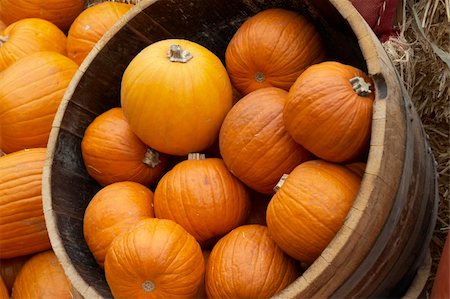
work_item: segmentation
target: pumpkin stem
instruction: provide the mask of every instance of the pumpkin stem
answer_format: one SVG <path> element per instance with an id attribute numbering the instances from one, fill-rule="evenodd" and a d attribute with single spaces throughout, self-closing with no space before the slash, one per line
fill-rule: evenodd
<path id="1" fill-rule="evenodd" d="M 8 36 L 0 36 L 0 47 L 5 43 L 8 41 Z"/>
<path id="2" fill-rule="evenodd" d="M 6 155 L 0 148 L 0 157 Z"/>
<path id="3" fill-rule="evenodd" d="M 168 55 L 169 60 L 172 62 L 178 62 L 185 63 L 189 61 L 189 60 L 193 58 L 192 54 L 186 50 L 183 50 L 180 45 L 171 45 L 167 55 Z"/>
<path id="4" fill-rule="evenodd" d="M 159 153 L 156 151 L 150 148 L 147 148 L 144 158 L 142 162 L 148 166 L 152 168 L 153 168 L 160 164 Z"/>
<path id="5" fill-rule="evenodd" d="M 371 84 L 365 81 L 362 77 L 356 76 L 349 80 L 352 85 L 353 90 L 360 96 L 367 96 L 371 93 L 370 86 L 371 88 Z"/>
<path id="6" fill-rule="evenodd" d="M 152 281 L 148 280 L 146 280 L 141 284 L 143 285 L 141 285 L 144 291 L 147 292 L 151 292 L 155 289 L 155 285 Z"/>
<path id="7" fill-rule="evenodd" d="M 255 80 L 259 83 L 263 83 L 265 80 L 265 75 L 261 72 L 256 72 L 255 75 Z"/>
<path id="8" fill-rule="evenodd" d="M 281 188 L 288 176 L 288 174 L 283 174 L 282 176 L 274 188 L 273 187 L 274 192 L 276 192 Z"/>
<path id="9" fill-rule="evenodd" d="M 197 153 L 189 153 L 188 156 L 188 160 L 204 160 L 205 158 L 205 154 Z"/>

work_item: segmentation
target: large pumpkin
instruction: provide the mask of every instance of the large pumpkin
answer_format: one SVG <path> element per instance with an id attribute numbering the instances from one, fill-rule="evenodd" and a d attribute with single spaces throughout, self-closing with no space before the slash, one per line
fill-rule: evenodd
<path id="1" fill-rule="evenodd" d="M 288 93 L 282 89 L 271 87 L 256 90 L 247 95 L 234 105 L 225 118 L 221 128 L 219 138 L 221 155 L 228 169 L 237 177 L 249 187 L 261 193 L 271 194 L 279 179 L 284 173 L 288 173 L 301 163 L 309 159 L 311 155 L 300 145 L 296 143 L 286 131 L 283 120 L 283 109 Z"/>
<path id="2" fill-rule="evenodd" d="M 26 255 L 28 256 L 21 256 L 13 258 L 5 259 L 1 259 L 0 262 L 0 274 L 9 293 L 11 293 L 14 282 L 17 275 L 25 262 L 29 259 L 31 255 Z"/>
<path id="3" fill-rule="evenodd" d="M 41 181 L 46 152 L 46 148 L 38 148 L 34 149 L 23 150 L 0 157 L 0 255 L 0 259 L 16 257 L 25 255 L 45 250 L 51 247 L 47 232 L 42 208 Z"/>
<path id="4" fill-rule="evenodd" d="M 358 192 L 361 178 L 355 173 L 344 166 L 320 160 L 313 160 L 300 164 L 289 174 L 280 188 L 270 201 L 267 211 L 267 225 L 271 236 L 275 241 L 287 254 L 308 265 L 316 259 L 326 247 L 341 227 L 347 214 Z"/>
<path id="5" fill-rule="evenodd" d="M 225 68 L 217 56 L 202 46 L 187 40 L 171 39 L 153 43 L 138 54 L 130 63 L 123 76 L 121 88 L 121 101 L 125 116 L 133 130 L 144 143 L 161 152 L 176 155 L 185 155 L 191 152 L 201 151 L 212 145 L 216 139 L 222 122 L 232 103 L 232 93 L 231 84 Z"/>
<path id="6" fill-rule="evenodd" d="M 115 238 L 107 252 L 105 263 L 105 273 L 108 284 L 115 298 L 189 298 L 196 294 L 200 286 L 204 273 L 204 259 L 198 242 L 179 225 L 173 221 L 164 219 L 149 218 L 140 221 L 127 231 Z"/>
<path id="7" fill-rule="evenodd" d="M 372 114 L 372 107 L 374 99 L 374 93 L 370 86 L 370 79 L 361 71 L 354 67 L 337 62 L 327 61 L 310 67 L 300 75 L 290 90 L 283 113 L 285 125 L 287 130 L 294 140 L 321 159 L 336 162 L 347 162 L 359 158 L 363 155 L 369 144 Z"/>
<path id="8" fill-rule="evenodd" d="M 85 212 L 83 220 L 83 227 L 84 237 L 89 248 L 99 265 L 103 266 L 106 252 L 114 238 L 121 233 L 126 231 L 134 224 L 145 218 L 154 217 L 153 204 L 153 192 L 143 185 L 133 182 L 119 182 L 107 186 L 97 192 L 88 205 Z"/>
<path id="9" fill-rule="evenodd" d="M 69 58 L 73 59 L 79 66 L 95 45 L 102 37 L 133 5 L 124 3 L 110 2 L 103 2 L 89 7 L 79 14 L 70 27 L 67 38 L 67 54 Z"/>
<path id="10" fill-rule="evenodd" d="M 4 282 L 2 277 L 0 277 L 0 299 L 8 299 L 10 298 L 8 290 Z"/>
<path id="11" fill-rule="evenodd" d="M 295 260 L 285 254 L 270 237 L 266 227 L 261 225 L 244 225 L 235 229 L 219 240 L 212 250 L 207 264 L 205 284 L 208 298 L 268 298 L 278 293 L 286 287 L 299 276 L 300 272 L 297 264 Z"/>
<path id="12" fill-rule="evenodd" d="M 226 66 L 234 87 L 243 94 L 247 94 L 257 89 L 265 87 L 277 87 L 288 91 L 297 78 L 307 67 L 324 59 L 325 53 L 319 34 L 313 25 L 304 17 L 292 11 L 278 8 L 272 8 L 259 13 L 245 21 L 236 32 L 227 47 L 225 55 Z"/>
<path id="13" fill-rule="evenodd" d="M 180 162 L 162 177 L 155 190 L 154 207 L 156 217 L 170 219 L 180 224 L 202 244 L 206 244 L 208 240 L 222 236 L 238 226 L 244 223 L 249 214 L 250 202 L 248 193 L 244 185 L 230 173 L 221 159 L 217 158 L 210 158 L 204 159 L 190 154 L 190 159 Z"/>
<path id="14" fill-rule="evenodd" d="M 64 271 L 52 249 L 47 251 L 41 252 L 31 257 L 22 267 L 16 278 L 13 288 L 12 294 L 12 298 L 46 298 L 71 299 L 75 297 L 75 291 L 65 275 Z"/>
<path id="15" fill-rule="evenodd" d="M 56 52 L 38 52 L 21 59 L 2 72 L 0 79 L 0 147 L 5 153 L 9 153 L 27 148 L 40 147 L 46 147 L 54 116 L 67 87 L 76 71 L 78 66 L 68 58 Z"/>
<path id="16" fill-rule="evenodd" d="M 101 114 L 90 124 L 86 130 L 82 140 L 81 147 L 83 159 L 88 173 L 92 177 L 102 185 L 107 185 L 115 182 L 126 181 L 132 181 L 146 185 L 155 184 L 162 174 L 167 163 L 167 156 L 147 147 L 131 130 L 124 116 L 121 108 L 113 108 Z"/>
<path id="17" fill-rule="evenodd" d="M 32 18 L 28 19 L 24 19 L 11 24 L 1 32 L 0 30 L 0 72 L 19 59 L 33 53 L 43 51 L 51 51 L 60 53 L 65 55 L 66 51 L 66 37 L 60 29 L 48 21 L 36 18 Z M 25 73 L 30 74 L 30 70 L 35 68 L 31 68 Z M 35 65 L 38 66 L 37 62 Z"/>
<path id="18" fill-rule="evenodd" d="M 6 24 L 10 24 L 19 20 L 27 18 L 39 18 L 47 20 L 51 22 L 63 30 L 67 30 L 77 15 L 81 13 L 84 8 L 84 0 L 7 0 L 2 0 L 1 3 L 0 18 L 2 18 Z"/>

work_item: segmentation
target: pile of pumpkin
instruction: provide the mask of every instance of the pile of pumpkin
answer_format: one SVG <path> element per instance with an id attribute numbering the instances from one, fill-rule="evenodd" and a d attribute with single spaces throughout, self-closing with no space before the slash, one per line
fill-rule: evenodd
<path id="1" fill-rule="evenodd" d="M 63 270 L 52 249 L 46 228 L 42 209 L 41 180 L 45 159 L 47 142 L 56 111 L 69 84 L 78 67 L 96 43 L 111 26 L 133 6 L 125 3 L 105 2 L 85 9 L 84 0 L 29 0 L 25 1 L 13 0 L 0 0 L 0 275 L 0 298 L 73 298 L 76 294 L 66 277 Z"/>
<path id="2" fill-rule="evenodd" d="M 185 40 L 165 40 L 152 44 L 136 56 L 124 72 L 121 88 L 121 105 L 98 116 L 88 127 L 82 140 L 82 152 L 87 172 L 103 187 L 92 199 L 84 214 L 84 238 L 95 259 L 103 269 L 113 295 L 118 298 L 157 297 L 263 298 L 273 296 L 288 286 L 319 256 L 341 227 L 359 189 L 369 145 L 373 94 L 368 76 L 352 66 L 327 60 L 324 47 L 318 32 L 306 18 L 294 12 L 281 9 L 269 9 L 249 18 L 237 31 L 226 49 L 225 65 L 209 50 L 198 44 Z M 78 66 L 56 52 L 39 52 L 10 63 L 0 74 L 0 146 L 7 155 L 0 158 L 0 215 L 2 230 L 9 225 L 11 234 L 1 234 L 2 259 L 43 251 L 50 248 L 43 221 L 40 191 L 40 179 L 51 122 L 65 89 Z M 23 199 L 37 203 L 25 214 Z M 10 25 L 0 36 L 13 32 Z M 54 88 L 40 88 L 39 84 Z"/>

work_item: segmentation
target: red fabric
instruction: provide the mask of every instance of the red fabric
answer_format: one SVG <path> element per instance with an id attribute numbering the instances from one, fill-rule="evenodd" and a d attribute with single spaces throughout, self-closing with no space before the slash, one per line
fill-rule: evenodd
<path id="1" fill-rule="evenodd" d="M 394 27 L 394 22 L 397 8 L 398 4 L 398 0 L 351 0 L 352 3 L 358 11 L 363 17 L 379 38 L 383 41 L 389 38 L 395 32 Z"/>

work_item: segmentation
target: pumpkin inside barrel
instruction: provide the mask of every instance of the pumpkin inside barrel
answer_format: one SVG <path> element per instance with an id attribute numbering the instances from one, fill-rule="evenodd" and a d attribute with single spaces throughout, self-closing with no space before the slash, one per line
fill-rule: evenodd
<path id="1" fill-rule="evenodd" d="M 219 64 L 227 65 L 227 47 L 242 24 L 257 14 L 271 9 L 286 10 L 301 16 L 317 29 L 323 48 L 308 52 L 316 65 L 324 59 L 337 62 L 360 70 L 354 74 L 372 87 L 371 112 L 366 114 L 371 118 L 359 140 L 345 140 L 335 134 L 343 129 L 327 126 L 328 132 L 318 132 L 326 147 L 340 138 L 344 140 L 343 148 L 353 150 L 344 157 L 333 158 L 335 163 L 357 166 L 353 168 L 340 165 L 336 171 L 343 180 L 332 183 L 336 190 L 344 188 L 348 180 L 353 182 L 350 197 L 338 222 L 335 236 L 328 237 L 325 246 L 306 261 L 310 266 L 295 280 L 282 285 L 277 295 L 284 298 L 303 297 L 383 297 L 401 296 L 409 286 L 425 254 L 434 224 L 437 198 L 434 163 L 420 121 L 379 42 L 350 3 L 342 0 L 329 0 L 326 6 L 311 1 L 196 1 L 192 1 L 144 0 L 131 10 L 96 47 L 97 54 L 77 72 L 60 106 L 49 141 L 48 162 L 44 170 L 43 193 L 46 222 L 52 243 L 60 245 L 56 252 L 75 288 L 85 297 L 102 297 L 123 296 L 121 274 L 128 270 L 140 275 L 134 259 L 119 267 L 119 258 L 126 258 L 125 247 L 134 245 L 123 236 L 106 255 L 106 266 L 110 255 L 112 273 L 105 273 L 89 250 L 83 235 L 83 216 L 90 202 L 102 186 L 88 173 L 82 153 L 82 141 L 88 127 L 100 114 L 122 105 L 131 129 L 148 146 L 174 157 L 174 162 L 160 181 L 164 182 L 155 193 L 155 215 L 183 222 L 180 226 L 190 234 L 197 234 L 197 242 L 218 236 L 202 230 L 186 215 L 200 210 L 192 201 L 158 207 L 158 202 L 178 193 L 177 198 L 188 198 L 203 195 L 222 201 L 208 186 L 211 176 L 220 171 L 218 189 L 230 189 L 230 198 L 243 197 L 241 210 L 221 208 L 240 219 L 232 226 L 244 224 L 241 214 L 248 214 L 248 196 L 238 187 L 231 187 L 222 170 L 228 163 L 217 158 L 198 176 L 189 175 L 195 168 L 191 167 L 182 175 L 175 175 L 182 165 L 191 164 L 184 155 L 193 151 L 206 151 L 216 144 L 220 126 L 232 103 L 233 82 L 240 81 L 230 74 L 230 82 L 222 77 L 227 75 Z M 155 284 L 153 280 L 145 281 L 135 291 L 153 292 Z M 277 62 L 299 75 L 289 64 L 293 58 L 280 56 Z M 149 234 L 153 220 L 129 233 L 130 238 L 141 229 Z M 313 155 L 329 158 L 329 152 L 321 153 L 312 146 L 307 145 Z M 284 222 L 293 223 L 296 216 L 286 210 Z M 295 126 L 294 122 L 285 129 L 296 140 Z M 179 123 L 179 130 L 168 129 L 168 122 L 175 120 Z M 205 58 L 212 71 L 204 71 L 200 58 Z M 201 272 L 191 280 L 196 286 L 201 284 Z M 216 293 L 206 277 L 206 292 Z M 257 161 L 257 150 L 251 150 L 247 155 Z M 272 215 L 267 213 L 267 227 L 274 223 Z M 136 251 L 134 256 L 147 260 L 148 256 Z M 191 74 L 201 74 L 203 80 L 193 80 Z M 316 172 L 317 177 L 334 177 L 326 173 Z M 218 237 L 234 232 L 230 226 Z M 186 294 L 191 295 L 197 291 L 187 287 Z M 203 187 L 190 190 L 189 183 Z M 194 258 L 200 266 L 199 249 Z M 251 91 L 243 87 L 238 92 L 244 94 Z M 154 100 L 150 106 L 145 101 L 153 96 Z M 268 73 L 252 69 L 268 78 Z M 261 80 L 261 76 L 252 76 L 251 80 Z M 271 88 L 286 88 L 284 83 Z M 328 94 L 338 89 L 332 85 Z M 218 76 L 208 83 L 211 74 Z M 284 171 L 293 172 L 290 164 Z M 143 242 L 139 248 L 150 248 Z M 365 85 L 358 78 L 354 83 Z M 319 110 L 326 115 L 326 106 Z M 230 58 L 237 60 L 236 51 Z M 172 47 L 175 39 L 179 47 Z M 251 169 L 252 165 L 238 165 Z M 290 198 L 280 193 L 279 198 Z M 217 217 L 217 222 L 227 220 Z M 273 142 L 268 137 L 264 142 Z M 194 122 L 196 126 L 185 125 Z"/>

